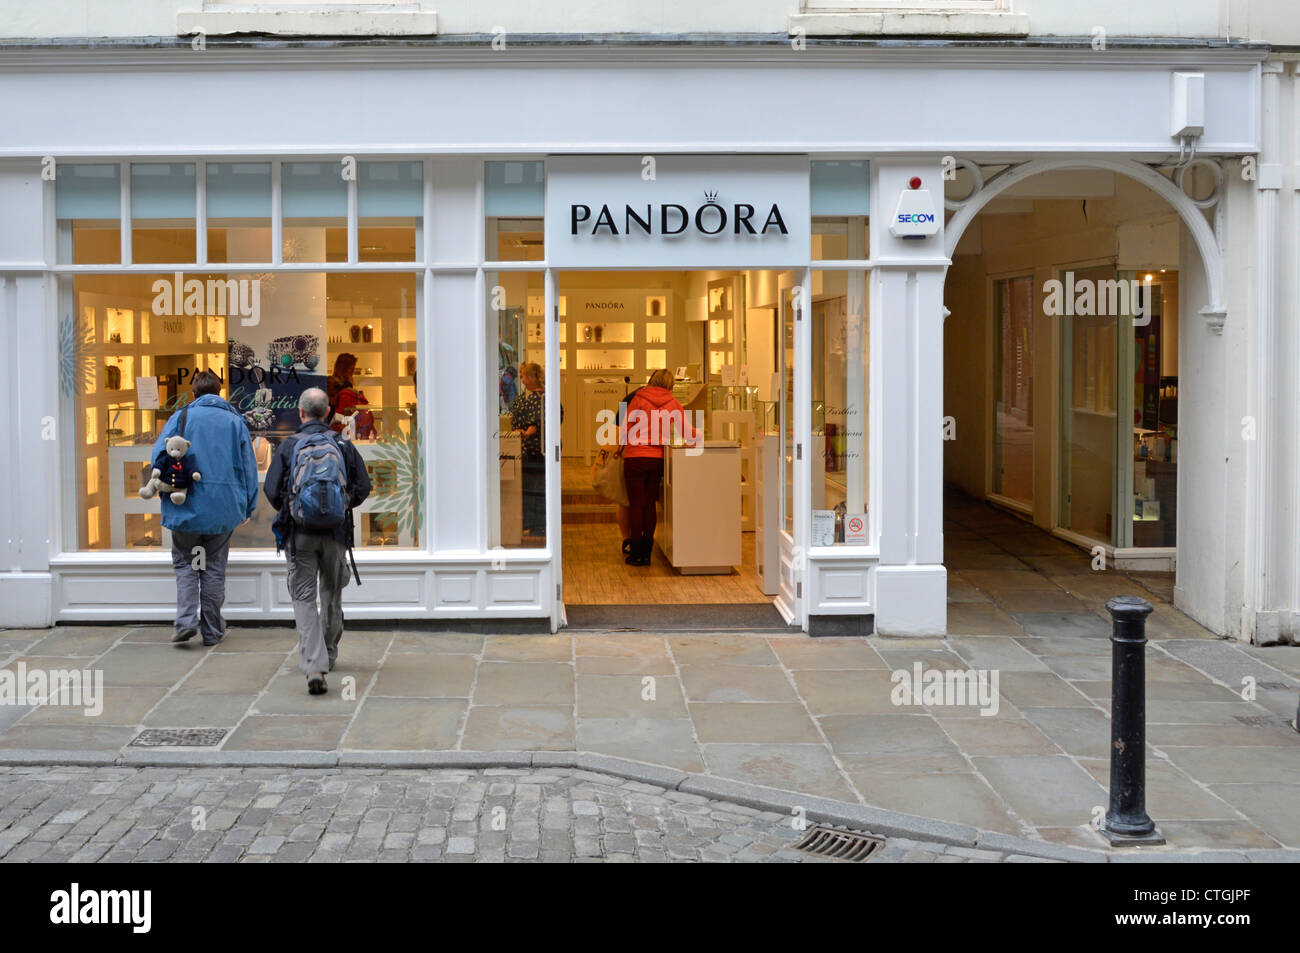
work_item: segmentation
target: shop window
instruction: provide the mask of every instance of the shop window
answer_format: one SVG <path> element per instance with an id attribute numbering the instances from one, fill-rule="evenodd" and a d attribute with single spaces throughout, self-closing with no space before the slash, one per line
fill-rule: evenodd
<path id="1" fill-rule="evenodd" d="M 206 168 L 207 261 L 215 263 L 271 262 L 272 173 L 270 163 L 231 163 L 209 163 Z"/>
<path id="2" fill-rule="evenodd" d="M 135 163 L 130 166 L 132 262 L 137 264 L 174 263 L 190 263 L 197 261 L 196 228 L 197 193 L 196 188 L 196 166 L 192 163 Z"/>
<path id="3" fill-rule="evenodd" d="M 61 264 L 109 264 L 121 262 L 121 167 L 117 164 L 83 164 L 59 163 L 56 169 L 57 261 Z"/>
<path id="4" fill-rule="evenodd" d="M 868 255 L 869 189 L 869 162 L 856 160 L 820 160 L 811 162 L 812 260 L 840 261 L 866 259 Z"/>
<path id="5" fill-rule="evenodd" d="M 282 259 L 285 263 L 302 262 L 345 262 L 348 257 L 347 219 L 348 211 L 347 183 L 343 177 L 343 166 L 336 162 L 286 162 L 281 166 L 282 186 Z"/>
<path id="6" fill-rule="evenodd" d="M 358 184 L 358 256 L 360 261 L 414 261 L 423 256 L 422 235 L 423 211 L 423 167 L 421 162 L 364 162 L 359 165 Z"/>
<path id="7" fill-rule="evenodd" d="M 867 272 L 859 270 L 845 271 L 813 271 L 811 317 L 812 342 L 810 486 L 812 510 L 810 545 L 814 546 L 867 545 L 871 542 L 868 519 L 869 451 L 869 333 L 867 303 Z"/>
<path id="8" fill-rule="evenodd" d="M 493 161 L 485 163 L 485 259 L 491 261 L 539 261 L 544 259 L 544 164 L 539 161 Z"/>
<path id="9" fill-rule="evenodd" d="M 545 417 L 548 401 L 561 399 L 559 372 L 551 374 L 545 358 L 544 275 L 536 272 L 487 272 L 485 324 L 489 358 L 488 432 L 489 514 L 489 549 L 546 546 L 547 507 L 546 470 L 549 459 Z"/>
<path id="10" fill-rule="evenodd" d="M 151 462 L 153 443 L 168 418 L 191 398 L 190 380 L 198 369 L 214 370 L 224 381 L 222 392 L 249 427 L 261 479 L 277 446 L 298 428 L 297 398 L 312 385 L 331 392 L 341 417 L 335 423 L 360 450 L 371 476 L 372 494 L 354 517 L 355 546 L 413 548 L 423 545 L 424 482 L 423 455 L 416 399 L 419 283 L 416 274 L 279 273 L 257 276 L 185 274 L 178 298 L 172 274 L 79 275 L 61 282 L 61 384 L 69 427 L 75 428 L 74 457 L 64 461 L 76 499 L 66 512 L 78 514 L 68 543 L 72 549 L 150 549 L 168 544 L 159 519 L 162 503 L 137 495 Z M 274 548 L 272 508 L 261 494 L 253 520 L 237 529 L 231 545 L 244 550 Z"/>

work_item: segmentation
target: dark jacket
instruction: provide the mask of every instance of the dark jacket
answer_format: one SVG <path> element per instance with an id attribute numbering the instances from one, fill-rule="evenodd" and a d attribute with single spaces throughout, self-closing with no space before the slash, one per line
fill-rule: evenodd
<path id="1" fill-rule="evenodd" d="M 292 476 L 294 448 L 300 434 L 314 432 L 333 432 L 323 421 L 308 421 L 300 426 L 296 434 L 286 439 L 279 445 L 267 471 L 264 489 L 266 497 L 278 513 L 273 526 L 280 539 L 287 541 L 294 528 L 287 504 Z M 349 442 L 339 439 L 346 464 L 350 507 L 357 508 L 369 497 L 371 486 L 365 463 L 357 449 Z M 351 529 L 350 523 L 326 532 L 316 532 L 316 535 L 332 535 L 338 542 L 346 543 Z M 314 531 L 300 530 L 306 534 Z"/>
<path id="2" fill-rule="evenodd" d="M 232 531 L 253 514 L 257 505 L 257 469 L 248 428 L 242 416 L 218 395 L 204 395 L 188 403 L 185 437 L 192 445 L 186 456 L 188 466 L 202 477 L 191 483 L 185 503 L 178 505 L 171 502 L 169 493 L 162 493 L 162 525 L 170 530 L 202 534 L 220 534 Z M 167 438 L 177 433 L 182 413 L 171 415 L 153 447 L 153 459 L 164 449 Z"/>

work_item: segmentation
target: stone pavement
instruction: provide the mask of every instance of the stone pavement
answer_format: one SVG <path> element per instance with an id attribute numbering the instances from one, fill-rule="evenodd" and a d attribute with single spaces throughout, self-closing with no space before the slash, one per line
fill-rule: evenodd
<path id="1" fill-rule="evenodd" d="M 543 753 L 589 752 L 667 769 L 680 777 L 716 781 L 718 797 L 729 781 L 911 815 L 964 829 L 947 840 L 992 845 L 994 835 L 1025 837 L 1042 844 L 1106 850 L 1091 824 L 1107 803 L 1110 651 L 1105 599 L 1120 594 L 1142 595 L 1156 605 L 1147 629 L 1148 808 L 1175 851 L 1224 851 L 1236 858 L 1300 844 L 1300 736 L 1288 726 L 1300 694 L 1300 647 L 1255 648 L 1216 639 L 1170 605 L 1170 576 L 1096 571 L 1077 549 L 986 507 L 950 505 L 945 559 L 949 567 L 949 637 L 942 639 L 816 639 L 782 633 L 674 634 L 585 632 L 530 636 L 383 629 L 347 632 L 328 696 L 310 697 L 293 663 L 296 639 L 291 629 L 234 627 L 218 648 L 169 645 L 169 626 L 62 626 L 52 630 L 0 631 L 0 668 L 99 670 L 105 681 L 104 711 L 94 718 L 73 707 L 0 705 L 0 763 L 157 762 L 177 752 L 130 745 L 143 728 L 223 728 L 219 747 L 194 754 L 195 762 L 293 766 L 447 764 L 449 752 L 481 768 L 497 763 L 548 769 Z M 919 665 L 922 673 L 981 672 L 998 679 L 996 715 L 940 697 L 900 705 L 894 675 Z M 901 821 L 888 833 L 908 837 Z"/>
<path id="2" fill-rule="evenodd" d="M 562 770 L 318 770 L 177 768 L 0 767 L 0 859 L 5 861 L 98 862 L 836 862 L 794 850 L 803 835 L 788 816 L 586 771 Z M 1054 862 L 1045 858 L 895 838 L 876 851 L 871 862 Z"/>

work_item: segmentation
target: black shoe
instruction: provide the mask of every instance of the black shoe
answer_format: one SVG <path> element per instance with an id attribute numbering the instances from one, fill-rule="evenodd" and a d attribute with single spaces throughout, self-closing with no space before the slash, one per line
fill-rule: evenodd
<path id="1" fill-rule="evenodd" d="M 175 632 L 175 633 L 170 641 L 175 644 L 187 642 L 199 633 L 197 627 L 186 627 Z"/>
<path id="2" fill-rule="evenodd" d="M 653 540 L 649 538 L 643 538 L 635 541 L 632 548 L 632 554 L 629 558 L 630 564 L 635 566 L 642 567 L 650 565 L 653 544 Z"/>
<path id="3" fill-rule="evenodd" d="M 323 673 L 316 673 L 308 677 L 307 684 L 309 694 L 316 695 L 325 694 L 328 690 Z"/>
<path id="4" fill-rule="evenodd" d="M 629 538 L 622 541 L 622 554 L 626 556 L 630 555 L 632 552 L 633 540 Z"/>

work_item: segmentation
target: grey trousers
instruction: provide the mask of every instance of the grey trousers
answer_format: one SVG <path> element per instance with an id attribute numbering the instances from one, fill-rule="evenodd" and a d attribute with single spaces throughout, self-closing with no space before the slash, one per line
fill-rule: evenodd
<path id="1" fill-rule="evenodd" d="M 231 534 L 198 534 L 174 530 L 171 534 L 172 544 L 172 558 L 177 584 L 177 610 L 175 626 L 177 632 L 197 627 L 205 644 L 212 645 L 224 638 L 226 629 L 222 613 L 225 595 L 226 568 Z"/>
<path id="2" fill-rule="evenodd" d="M 299 637 L 299 668 L 304 675 L 327 672 L 337 656 L 339 642 L 343 634 L 342 593 L 350 578 L 345 545 L 329 537 L 295 532 L 292 554 L 287 554 L 289 591 L 293 600 L 295 620 Z"/>

